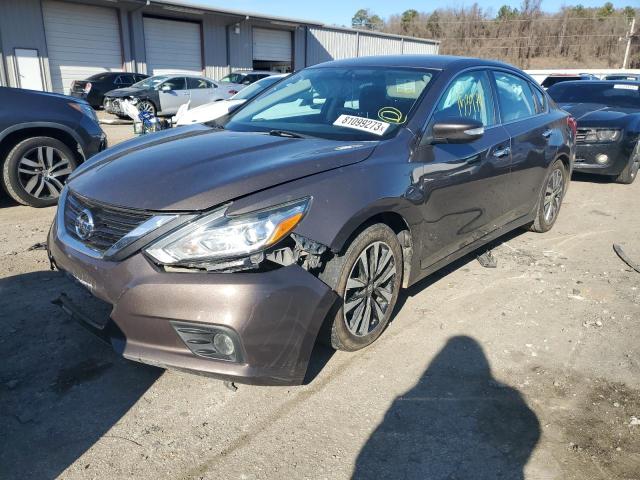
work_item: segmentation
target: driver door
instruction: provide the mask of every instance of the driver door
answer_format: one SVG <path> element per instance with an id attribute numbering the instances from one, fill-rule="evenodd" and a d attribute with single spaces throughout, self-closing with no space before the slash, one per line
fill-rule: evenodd
<path id="1" fill-rule="evenodd" d="M 159 88 L 160 113 L 167 115 L 175 114 L 180 106 L 186 103 L 190 100 L 190 94 L 186 84 L 186 77 L 174 77 L 162 83 Z"/>
<path id="2" fill-rule="evenodd" d="M 511 161 L 509 133 L 498 123 L 497 109 L 489 76 L 485 70 L 475 70 L 462 73 L 450 83 L 435 109 L 433 117 L 425 132 L 417 156 L 418 160 L 424 163 L 418 183 L 423 193 L 422 215 L 424 220 L 426 234 L 423 242 L 422 268 L 426 268 L 467 246 L 503 225 L 509 208 L 506 202 Z M 481 137 L 466 143 L 432 143 L 431 129 L 436 122 L 456 119 L 470 119 L 482 122 L 485 131 Z"/>

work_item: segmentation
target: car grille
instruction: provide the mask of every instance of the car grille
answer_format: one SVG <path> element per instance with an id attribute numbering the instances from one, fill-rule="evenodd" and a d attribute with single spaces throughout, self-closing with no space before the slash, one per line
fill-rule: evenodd
<path id="1" fill-rule="evenodd" d="M 153 216 L 144 212 L 119 208 L 92 201 L 69 192 L 64 208 L 64 217 L 65 229 L 69 235 L 81 242 L 90 249 L 103 253 L 123 237 Z M 84 239 L 79 236 L 76 230 L 76 224 L 79 214 L 85 210 L 89 211 L 93 219 L 94 229 L 88 237 Z"/>
<path id="2" fill-rule="evenodd" d="M 576 134 L 576 143 L 585 143 L 585 139 L 589 130 L 590 129 L 577 129 Z"/>

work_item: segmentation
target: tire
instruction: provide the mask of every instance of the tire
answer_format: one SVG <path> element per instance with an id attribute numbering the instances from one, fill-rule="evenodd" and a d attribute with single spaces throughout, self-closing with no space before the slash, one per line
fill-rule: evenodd
<path id="1" fill-rule="evenodd" d="M 622 184 L 632 184 L 636 177 L 640 168 L 640 139 L 634 149 L 628 163 L 619 175 L 615 179 L 616 182 Z"/>
<path id="2" fill-rule="evenodd" d="M 534 222 L 530 225 L 529 230 L 540 233 L 546 232 L 550 230 L 557 220 L 564 196 L 568 179 L 566 169 L 562 161 L 558 158 L 551 166 L 546 176 L 538 203 L 536 214 Z M 550 206 L 551 210 L 547 210 Z"/>
<path id="3" fill-rule="evenodd" d="M 36 207 L 48 207 L 56 204 L 61 190 L 68 177 L 79 164 L 75 156 L 69 147 L 57 139 L 49 137 L 31 137 L 20 142 L 12 148 L 2 166 L 2 183 L 8 195 L 20 204 Z"/>
<path id="4" fill-rule="evenodd" d="M 402 280 L 403 259 L 401 246 L 395 233 L 385 224 L 376 224 L 367 228 L 354 239 L 344 254 L 332 258 L 326 265 L 319 277 L 335 290 L 342 300 L 334 316 L 329 318 L 324 343 L 329 343 L 335 350 L 355 351 L 363 348 L 374 342 L 384 330 L 388 324 L 396 304 Z M 371 279 L 366 279 L 366 265 L 377 264 L 379 272 Z M 377 252 L 377 261 L 374 257 Z M 366 280 L 361 282 L 358 278 Z"/>
<path id="5" fill-rule="evenodd" d="M 147 100 L 142 100 L 136 104 L 136 106 L 140 112 L 147 111 L 153 115 L 154 116 L 156 116 L 157 111 L 155 106 L 151 101 Z"/>

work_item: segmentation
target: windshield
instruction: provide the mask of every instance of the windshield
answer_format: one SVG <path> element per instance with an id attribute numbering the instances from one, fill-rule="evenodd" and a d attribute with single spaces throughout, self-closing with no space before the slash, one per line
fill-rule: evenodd
<path id="1" fill-rule="evenodd" d="M 271 76 L 258 81 L 248 86 L 243 89 L 238 93 L 231 98 L 235 100 L 247 100 L 252 98 L 257 95 L 264 90 L 278 81 L 282 79 L 282 77 L 275 77 Z"/>
<path id="2" fill-rule="evenodd" d="M 606 83 L 594 84 L 589 82 L 584 84 L 559 84 L 553 87 L 548 90 L 549 95 L 558 103 L 593 103 L 625 108 L 640 108 L 640 84 L 618 83 Z"/>
<path id="3" fill-rule="evenodd" d="M 132 85 L 132 87 L 141 88 L 154 88 L 171 77 L 166 75 L 160 75 L 151 77 L 145 79 Z"/>
<path id="4" fill-rule="evenodd" d="M 264 131 L 281 130 L 298 134 L 338 140 L 375 140 L 389 137 L 408 121 L 414 107 L 433 77 L 433 72 L 423 69 L 358 67 L 350 68 L 327 67 L 302 70 L 272 87 L 265 93 L 238 111 L 225 126 L 228 130 L 241 131 Z"/>

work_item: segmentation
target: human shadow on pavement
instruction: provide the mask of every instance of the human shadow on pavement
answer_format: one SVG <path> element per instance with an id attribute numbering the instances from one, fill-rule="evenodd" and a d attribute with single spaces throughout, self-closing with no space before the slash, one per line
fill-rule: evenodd
<path id="1" fill-rule="evenodd" d="M 0 427 L 0 479 L 52 479 L 60 476 L 100 439 L 110 437 L 107 442 L 114 442 L 114 452 L 122 448 L 142 448 L 145 439 L 121 437 L 112 429 L 162 374 L 162 370 L 122 359 L 50 302 L 62 292 L 76 287 L 59 272 L 40 271 L 0 278 Z M 98 467 L 88 463 L 80 465 L 86 478 L 96 477 Z"/>
<path id="2" fill-rule="evenodd" d="M 359 454 L 353 475 L 353 479 L 398 479 L 445 480 L 461 479 L 487 480 L 502 479 L 515 480 L 524 478 L 523 469 L 540 437 L 540 426 L 537 418 L 518 391 L 495 380 L 481 346 L 472 338 L 459 336 L 451 338 L 435 358 L 416 385 L 406 393 L 396 398 L 383 420 L 371 436 Z"/>

